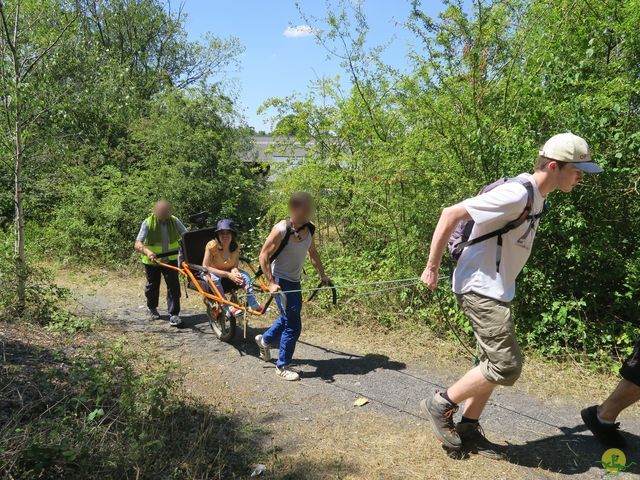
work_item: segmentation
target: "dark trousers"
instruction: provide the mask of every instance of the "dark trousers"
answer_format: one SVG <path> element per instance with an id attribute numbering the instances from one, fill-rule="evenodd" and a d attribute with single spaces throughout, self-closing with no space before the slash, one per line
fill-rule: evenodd
<path id="1" fill-rule="evenodd" d="M 634 349 L 630 357 L 626 359 L 621 368 L 620 373 L 622 377 L 640 387 L 640 339 L 635 345 Z"/>
<path id="2" fill-rule="evenodd" d="M 150 265 L 144 264 L 145 268 L 147 282 L 145 288 L 145 294 L 147 301 L 147 308 L 154 309 L 158 307 L 159 299 L 159 293 L 161 281 L 161 277 L 164 276 L 166 287 L 167 285 L 167 307 L 170 315 L 178 315 L 180 311 L 180 303 L 181 291 L 179 281 L 178 272 L 174 270 L 154 265 Z M 165 263 L 175 266 L 177 266 L 177 261 L 169 261 Z"/>

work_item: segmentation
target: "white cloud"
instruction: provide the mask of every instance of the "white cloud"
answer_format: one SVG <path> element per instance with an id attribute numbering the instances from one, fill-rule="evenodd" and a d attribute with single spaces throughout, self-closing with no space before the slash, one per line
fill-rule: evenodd
<path id="1" fill-rule="evenodd" d="M 289 26 L 284 30 L 283 35 L 286 37 L 296 38 L 299 37 L 305 37 L 314 35 L 315 32 L 313 28 L 308 25 L 300 25 L 296 26 Z"/>

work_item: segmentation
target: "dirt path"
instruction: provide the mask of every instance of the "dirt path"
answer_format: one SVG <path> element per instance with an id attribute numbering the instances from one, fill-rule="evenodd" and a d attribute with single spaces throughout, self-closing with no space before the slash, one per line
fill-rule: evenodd
<path id="1" fill-rule="evenodd" d="M 185 380 L 192 393 L 229 412 L 241 415 L 271 437 L 271 456 L 264 461 L 272 472 L 287 472 L 286 478 L 357 478 L 362 479 L 425 478 L 559 478 L 571 475 L 577 478 L 601 478 L 604 474 L 599 461 L 604 450 L 585 433 L 580 421 L 578 402 L 552 396 L 542 400 L 515 389 L 499 389 L 483 417 L 483 425 L 491 440 L 510 444 L 509 462 L 489 461 L 476 456 L 465 460 L 449 459 L 435 440 L 426 421 L 418 415 L 418 401 L 455 379 L 455 374 L 444 373 L 442 360 L 434 354 L 433 361 L 418 364 L 399 361 L 369 349 L 365 338 L 356 351 L 343 351 L 345 343 L 329 336 L 322 339 L 303 334 L 294 357 L 304 380 L 292 384 L 276 379 L 272 366 L 261 361 L 252 338 L 268 324 L 255 321 L 245 342 L 239 333 L 232 344 L 221 343 L 214 337 L 198 304 L 191 299 L 183 309 L 184 329 L 173 329 L 165 321 L 150 322 L 147 318 L 139 281 L 130 281 L 128 285 L 115 285 L 95 291 L 84 288 L 74 290 L 84 308 L 103 318 L 106 323 L 123 332 L 133 342 L 156 345 L 169 357 L 184 365 Z M 640 462 L 640 443 L 637 435 L 626 433 L 631 447 L 626 453 L 628 462 Z M 640 432 L 640 420 L 632 414 L 624 419 L 627 432 Z M 370 401 L 365 407 L 353 407 L 353 401 L 364 396 Z M 639 473 L 640 469 L 634 464 L 629 472 Z M 632 473 L 625 473 L 618 478 L 633 478 Z"/>

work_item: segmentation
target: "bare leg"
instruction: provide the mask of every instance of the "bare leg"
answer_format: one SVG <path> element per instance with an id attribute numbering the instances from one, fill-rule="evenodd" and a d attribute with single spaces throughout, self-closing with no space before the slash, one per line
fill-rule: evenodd
<path id="1" fill-rule="evenodd" d="M 459 380 L 447 390 L 448 397 L 455 403 L 458 404 L 466 400 L 470 400 L 470 404 L 465 407 L 465 417 L 467 412 L 474 415 L 469 418 L 479 418 L 486 403 L 496 385 L 488 381 L 481 372 L 480 367 L 477 366 L 468 372 Z"/>
<path id="2" fill-rule="evenodd" d="M 470 419 L 477 420 L 479 419 L 493 391 L 493 389 L 483 394 L 476 394 L 468 398 L 465 402 L 463 416 Z"/>
<path id="3" fill-rule="evenodd" d="M 600 419 L 605 421 L 614 422 L 622 411 L 634 403 L 640 400 L 640 387 L 625 379 L 622 379 L 614 391 L 598 409 L 598 415 Z"/>

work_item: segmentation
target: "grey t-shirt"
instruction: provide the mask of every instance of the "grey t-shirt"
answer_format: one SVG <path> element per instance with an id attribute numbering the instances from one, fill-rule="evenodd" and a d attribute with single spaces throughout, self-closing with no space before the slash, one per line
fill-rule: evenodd
<path id="1" fill-rule="evenodd" d="M 163 253 L 164 252 L 169 250 L 169 240 L 168 223 L 164 222 L 166 223 L 161 223 L 162 249 Z M 138 234 L 136 240 L 144 243 L 148 235 L 149 227 L 146 218 L 142 223 Z M 176 218 L 176 223 L 178 230 L 181 235 L 185 233 L 187 230 L 180 220 Z"/>
<path id="2" fill-rule="evenodd" d="M 312 241 L 312 236 L 308 230 L 306 236 L 303 241 L 299 241 L 292 235 L 289 239 L 288 243 L 271 265 L 274 278 L 283 278 L 292 282 L 300 282 L 303 268 L 307 253 Z M 282 221 L 275 226 L 283 239 L 286 233 L 286 221 Z"/>

